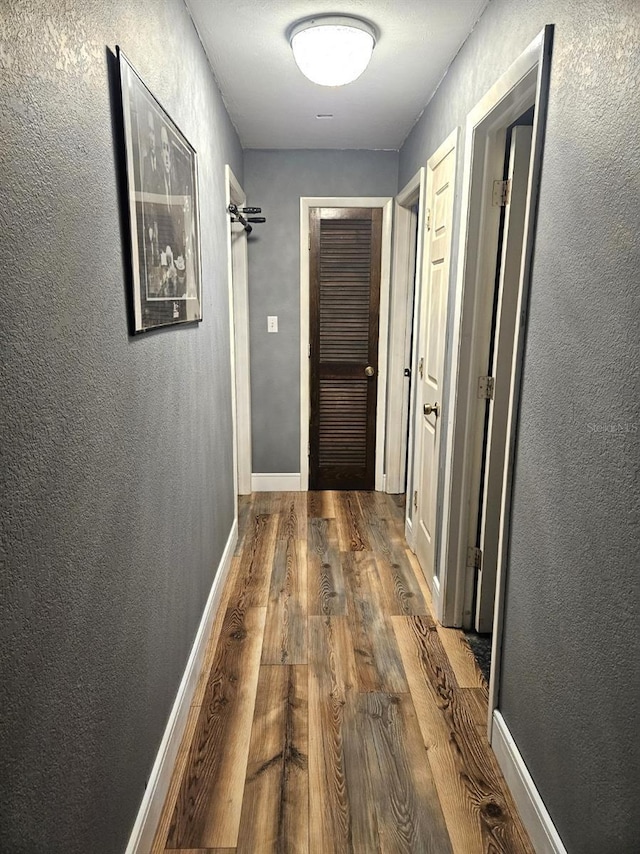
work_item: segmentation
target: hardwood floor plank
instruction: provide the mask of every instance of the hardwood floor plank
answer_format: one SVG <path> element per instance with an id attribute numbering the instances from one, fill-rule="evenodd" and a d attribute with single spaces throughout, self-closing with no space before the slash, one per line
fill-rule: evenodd
<path id="1" fill-rule="evenodd" d="M 429 614 L 434 621 L 437 619 L 433 603 L 430 585 L 431 579 L 427 582 L 424 571 L 420 565 L 416 556 L 407 546 L 404 550 L 404 556 L 409 563 L 413 570 L 413 574 L 417 582 L 428 610 Z"/>
<path id="2" fill-rule="evenodd" d="M 344 707 L 342 724 L 343 740 L 342 746 L 349 811 L 349 837 L 351 846 L 348 850 L 358 854 L 377 854 L 381 851 L 377 812 L 374 806 L 374 794 L 371 775 L 367 772 L 366 733 L 362 726 L 362 718 L 359 707 L 360 695 L 351 690 L 347 695 Z M 316 854 L 323 854 L 319 847 Z"/>
<path id="3" fill-rule="evenodd" d="M 459 688 L 434 623 L 427 617 L 392 617 L 423 739 L 454 851 L 469 854 L 488 851 L 493 854 L 534 854 L 530 845 L 488 743 L 480 734 L 459 693 Z"/>
<path id="4" fill-rule="evenodd" d="M 471 649 L 460 629 L 446 628 L 438 624 L 437 629 L 440 640 L 455 674 L 458 686 L 462 688 L 477 688 L 485 690 L 488 701 L 488 689 Z"/>
<path id="5" fill-rule="evenodd" d="M 333 520 L 310 518 L 308 524 L 307 568 L 308 574 L 308 612 L 310 616 L 339 615 L 346 616 L 347 612 L 345 588 L 342 568 L 337 547 L 336 525 Z"/>
<path id="6" fill-rule="evenodd" d="M 395 500 L 396 496 L 378 492 L 358 492 L 357 495 L 365 521 L 369 527 L 368 531 L 370 540 L 376 539 L 372 544 L 373 551 L 389 557 L 391 552 L 406 548 L 405 534 L 404 501 L 399 507 Z"/>
<path id="7" fill-rule="evenodd" d="M 385 617 L 384 596 L 379 579 L 374 555 L 370 552 L 342 553 L 341 558 L 347 591 L 351 632 L 353 638 L 358 690 L 365 691 L 400 693 L 409 691 L 392 627 Z"/>
<path id="8" fill-rule="evenodd" d="M 252 493 L 252 499 L 253 511 L 255 515 L 272 515 L 280 513 L 283 507 L 283 503 L 287 499 L 283 498 L 289 493 L 277 492 L 266 492 L 256 492 Z"/>
<path id="9" fill-rule="evenodd" d="M 375 500 L 380 509 L 380 514 L 383 519 L 396 519 L 400 521 L 404 524 L 404 495 L 400 496 L 381 492 L 374 492 Z M 397 503 L 400 498 L 400 504 Z"/>
<path id="10" fill-rule="evenodd" d="M 235 854 L 237 848 L 200 848 L 198 849 L 165 849 L 164 854 Z"/>
<path id="11" fill-rule="evenodd" d="M 262 659 L 262 664 L 307 664 L 307 574 L 306 541 L 290 535 L 287 539 L 278 539 L 275 551 L 267 611 Z"/>
<path id="12" fill-rule="evenodd" d="M 393 548 L 387 556 L 376 551 L 376 563 L 381 585 L 384 591 L 388 615 L 430 615 L 430 595 L 427 601 L 414 569 L 407 557 L 404 549 Z"/>
<path id="13" fill-rule="evenodd" d="M 306 533 L 307 522 L 306 497 L 302 493 L 281 493 L 279 504 L 281 510 L 277 515 L 276 541 L 269 593 L 262 660 L 262 664 L 306 664 L 307 656 L 306 641 L 307 586 Z"/>
<path id="14" fill-rule="evenodd" d="M 243 495 L 238 497 L 238 541 L 233 555 L 240 555 L 244 546 L 245 537 L 247 532 L 251 527 L 249 520 L 253 511 L 252 495 Z"/>
<path id="15" fill-rule="evenodd" d="M 262 666 L 260 670 L 237 849 L 238 854 L 255 854 L 263 851 L 291 854 L 306 854 L 308 850 L 308 683 L 307 668 L 303 666 Z"/>
<path id="16" fill-rule="evenodd" d="M 279 520 L 277 515 L 252 515 L 252 530 L 247 532 L 245 546 L 242 553 L 230 601 L 235 602 L 238 609 L 243 610 L 250 607 L 267 607 L 270 582 L 270 573 L 273 562 L 277 529 Z"/>
<path id="17" fill-rule="evenodd" d="M 366 538 L 372 551 L 391 559 L 393 546 L 389 537 L 389 523 L 393 521 L 389 506 L 383 493 L 369 492 L 359 492 L 355 494 L 365 527 Z"/>
<path id="18" fill-rule="evenodd" d="M 307 524 L 307 503 L 306 494 L 299 492 L 291 492 L 289 493 L 283 493 L 282 505 L 279 514 L 279 521 L 277 533 L 277 539 L 285 539 L 293 538 L 301 542 L 306 542 Z"/>
<path id="19" fill-rule="evenodd" d="M 366 524 L 357 499 L 357 493 L 348 491 L 334 493 L 334 498 L 338 535 L 338 544 L 340 552 L 357 551 L 367 551 L 372 550 L 366 535 Z"/>
<path id="20" fill-rule="evenodd" d="M 393 854 L 420 852 L 424 854 L 449 854 L 452 850 L 439 801 L 410 697 L 389 694 L 369 693 L 359 696 L 363 736 L 366 752 L 366 773 L 372 781 L 373 797 L 372 805 L 377 815 L 381 851 Z"/>
<path id="21" fill-rule="evenodd" d="M 218 643 L 229 601 L 241 562 L 239 556 L 234 556 L 221 597 L 218 609 L 215 615 L 197 684 L 191 702 L 191 706 L 200 706 L 205 693 L 209 678 L 209 675 L 215 659 Z"/>
<path id="22" fill-rule="evenodd" d="M 250 608 L 245 612 L 237 608 L 229 608 L 225 617 L 217 653 L 201 708 L 176 804 L 166 846 L 170 848 L 235 848 L 237 841 L 253 712 L 257 687 L 260 658 L 266 613 L 264 608 Z"/>
<path id="23" fill-rule="evenodd" d="M 335 518 L 334 493 L 331 491 L 312 491 L 307 493 L 307 513 L 309 518 L 318 518 L 331 519 Z"/>
<path id="24" fill-rule="evenodd" d="M 387 499 L 395 510 L 398 518 L 404 519 L 406 504 L 406 497 L 405 493 L 392 493 L 387 495 Z"/>
<path id="25" fill-rule="evenodd" d="M 404 496 L 400 495 L 385 495 L 388 512 L 385 523 L 385 528 L 388 534 L 390 542 L 396 547 L 406 548 L 405 531 L 405 507 Z"/>
<path id="26" fill-rule="evenodd" d="M 488 704 L 487 692 L 485 688 L 460 688 L 458 694 L 462 703 L 467 710 L 469 717 L 474 723 L 479 732 L 483 738 L 487 738 Z"/>
<path id="27" fill-rule="evenodd" d="M 346 617 L 309 617 L 309 829 L 310 851 L 314 854 L 342 854 L 353 851 L 353 832 L 344 749 L 345 734 L 344 729 L 345 708 L 354 691 L 356 677 L 351 638 Z"/>
<path id="28" fill-rule="evenodd" d="M 191 744 L 198 720 L 199 714 L 199 708 L 192 706 L 189 711 L 187 722 L 174 767 L 164 806 L 149 854 L 163 854 L 169 833 L 173 813 L 180 789 L 182 779 L 187 763 Z"/>

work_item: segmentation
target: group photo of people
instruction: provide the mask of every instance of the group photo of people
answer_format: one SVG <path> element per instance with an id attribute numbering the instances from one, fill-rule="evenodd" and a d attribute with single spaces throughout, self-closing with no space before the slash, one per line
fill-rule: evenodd
<path id="1" fill-rule="evenodd" d="M 181 142 L 171 127 L 150 104 L 141 103 L 142 110 L 138 112 L 138 160 L 140 171 L 140 188 L 136 193 L 136 208 L 141 269 L 144 273 L 147 299 L 185 299 L 198 297 L 193 245 L 193 176 Z"/>

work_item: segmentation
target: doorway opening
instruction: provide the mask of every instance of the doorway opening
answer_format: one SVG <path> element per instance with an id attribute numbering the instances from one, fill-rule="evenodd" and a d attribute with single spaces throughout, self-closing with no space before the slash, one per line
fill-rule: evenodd
<path id="1" fill-rule="evenodd" d="M 382 213 L 380 208 L 348 208 L 314 207 L 310 209 L 309 267 L 310 271 L 310 403 L 309 484 L 311 490 L 373 490 L 375 485 L 376 417 L 378 374 L 378 345 L 381 261 Z"/>
<path id="2" fill-rule="evenodd" d="M 473 466 L 478 478 L 477 508 L 474 547 L 478 556 L 472 608 L 473 622 L 471 629 L 467 629 L 467 638 L 485 678 L 489 683 L 497 569 L 498 530 L 499 526 L 504 463 L 510 377 L 517 322 L 516 311 L 519 278 L 524 246 L 524 229 L 531 157 L 531 145 L 535 110 L 532 106 L 506 129 L 504 160 L 504 169 L 495 189 L 493 204 L 499 208 L 499 224 L 497 238 L 496 269 L 486 368 L 486 382 L 482 382 L 482 393 L 487 395 L 478 403 L 476 432 L 482 435 L 478 458 Z M 474 525 L 473 506 L 470 511 L 470 526 Z"/>
<path id="3" fill-rule="evenodd" d="M 498 700 L 500 653 L 512 470 L 525 319 L 535 231 L 535 223 L 549 83 L 552 27 L 546 27 L 468 115 L 466 125 L 460 244 L 451 340 L 451 379 L 446 400 L 456 415 L 448 421 L 444 470 L 442 545 L 438 561 L 439 597 L 436 616 L 445 625 L 492 631 L 489 715 L 489 734 Z M 522 116 L 533 109 L 530 126 Z M 506 182 L 504 172 L 506 156 L 509 163 Z"/>
<path id="4" fill-rule="evenodd" d="M 358 209 L 381 210 L 379 301 L 379 316 L 377 354 L 377 369 L 375 397 L 375 451 L 373 471 L 373 489 L 384 492 L 384 453 L 386 434 L 386 407 L 389 310 L 389 290 L 391 259 L 391 227 L 392 199 L 385 197 L 339 197 L 302 197 L 300 223 L 300 404 L 300 489 L 307 492 L 310 481 L 310 460 L 313 412 L 312 408 L 311 365 L 312 344 L 311 331 L 311 211 L 316 208 L 326 210 Z M 375 374 L 376 366 L 367 363 L 363 368 L 372 368 Z M 370 375 L 363 373 L 366 380 Z"/>

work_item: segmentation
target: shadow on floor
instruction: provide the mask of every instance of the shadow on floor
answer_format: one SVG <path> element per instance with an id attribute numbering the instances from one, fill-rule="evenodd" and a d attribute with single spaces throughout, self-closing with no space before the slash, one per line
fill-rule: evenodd
<path id="1" fill-rule="evenodd" d="M 474 631 L 465 631 L 466 639 L 470 646 L 474 656 L 487 684 L 489 684 L 491 660 L 492 634 L 479 634 Z"/>

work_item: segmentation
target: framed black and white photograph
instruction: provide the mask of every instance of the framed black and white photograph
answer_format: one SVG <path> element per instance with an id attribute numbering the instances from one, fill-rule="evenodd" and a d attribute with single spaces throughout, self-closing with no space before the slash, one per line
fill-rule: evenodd
<path id="1" fill-rule="evenodd" d="M 133 331 L 137 333 L 166 325 L 202 320 L 201 280 L 197 167 L 196 152 L 174 122 L 145 85 L 122 51 L 118 48 L 123 111 L 128 201 L 131 236 L 133 299 Z"/>

